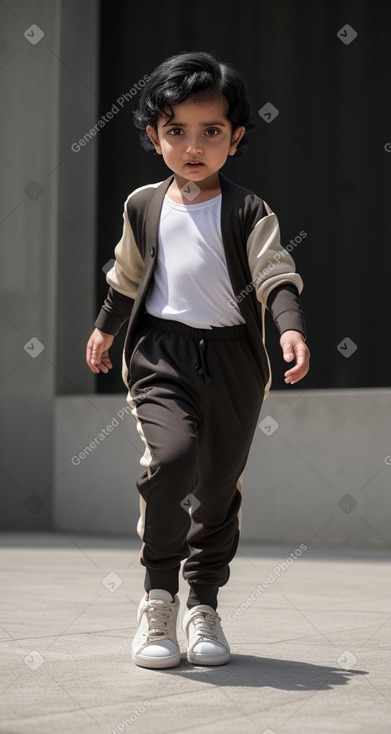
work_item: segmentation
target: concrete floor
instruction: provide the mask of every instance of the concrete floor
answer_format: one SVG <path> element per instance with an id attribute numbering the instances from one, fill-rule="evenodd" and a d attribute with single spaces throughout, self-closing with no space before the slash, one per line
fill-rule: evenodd
<path id="1" fill-rule="evenodd" d="M 183 657 L 180 667 L 156 672 L 134 666 L 129 652 L 136 625 L 135 613 L 142 593 L 143 570 L 138 560 L 140 541 L 101 539 L 62 534 L 6 534 L 1 538 L 1 646 L 0 731 L 9 734 L 105 734 L 128 732 L 208 734 L 252 734 L 326 733 L 379 734 L 391 731 L 390 648 L 391 634 L 390 551 L 309 548 L 294 560 L 295 547 L 242 545 L 231 565 L 231 580 L 220 592 L 219 612 L 233 653 L 230 664 L 216 668 L 196 667 L 186 662 L 184 638 L 181 634 Z M 180 596 L 184 606 L 187 586 L 181 579 Z"/>

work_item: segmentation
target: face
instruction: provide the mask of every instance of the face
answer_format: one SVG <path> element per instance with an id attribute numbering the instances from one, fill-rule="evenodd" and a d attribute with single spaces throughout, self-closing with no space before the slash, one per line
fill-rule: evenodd
<path id="1" fill-rule="evenodd" d="M 196 182 L 201 188 L 218 181 L 218 172 L 227 160 L 228 155 L 234 155 L 238 144 L 245 131 L 243 126 L 232 129 L 232 125 L 226 115 L 228 104 L 223 95 L 196 100 L 190 98 L 181 104 L 173 105 L 174 117 L 169 123 L 167 117 L 159 117 L 157 132 L 150 125 L 145 129 L 154 146 L 157 153 L 162 156 L 167 166 L 174 174 L 179 184 L 189 180 Z"/>

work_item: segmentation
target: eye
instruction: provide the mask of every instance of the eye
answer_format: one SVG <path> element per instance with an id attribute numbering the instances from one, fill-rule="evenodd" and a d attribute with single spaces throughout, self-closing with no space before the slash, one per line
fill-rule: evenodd
<path id="1" fill-rule="evenodd" d="M 175 136 L 180 135 L 183 133 L 182 129 L 178 127 L 179 128 L 173 128 L 167 133 L 170 135 L 171 135 Z"/>
<path id="2" fill-rule="evenodd" d="M 208 128 L 205 132 L 205 134 L 209 137 L 214 137 L 220 133 L 220 130 L 217 128 Z"/>

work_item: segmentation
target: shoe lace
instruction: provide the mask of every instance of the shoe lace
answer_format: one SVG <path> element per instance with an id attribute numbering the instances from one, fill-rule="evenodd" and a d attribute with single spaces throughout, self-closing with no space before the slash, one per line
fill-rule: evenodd
<path id="1" fill-rule="evenodd" d="M 218 640 L 218 633 L 216 629 L 217 620 L 221 618 L 217 614 L 215 615 L 205 612 L 200 612 L 192 618 L 192 623 L 194 624 L 196 633 L 200 638 L 204 638 Z"/>
<path id="2" fill-rule="evenodd" d="M 148 623 L 148 638 L 154 639 L 168 637 L 169 631 L 169 621 L 171 613 L 171 609 L 168 605 L 161 602 L 149 601 L 145 611 Z"/>

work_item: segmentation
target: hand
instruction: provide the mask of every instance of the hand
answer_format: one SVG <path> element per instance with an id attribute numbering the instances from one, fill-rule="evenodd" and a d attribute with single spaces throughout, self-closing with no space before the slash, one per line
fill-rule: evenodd
<path id="1" fill-rule="evenodd" d="M 288 330 L 281 335 L 280 342 L 283 352 L 283 357 L 286 362 L 290 362 L 296 357 L 296 362 L 295 366 L 284 374 L 285 382 L 289 384 L 293 384 L 301 379 L 308 373 L 309 369 L 310 352 L 301 333 L 295 330 Z"/>
<path id="2" fill-rule="evenodd" d="M 108 354 L 108 350 L 111 346 L 115 337 L 105 333 L 96 328 L 91 335 L 87 344 L 86 355 L 86 361 L 92 372 L 97 373 L 101 372 L 106 373 L 112 368 L 112 364 Z"/>

